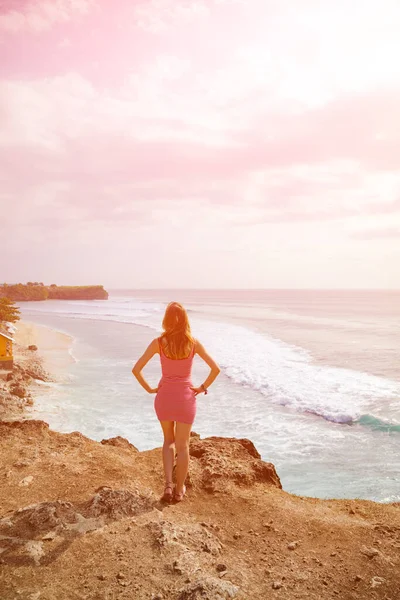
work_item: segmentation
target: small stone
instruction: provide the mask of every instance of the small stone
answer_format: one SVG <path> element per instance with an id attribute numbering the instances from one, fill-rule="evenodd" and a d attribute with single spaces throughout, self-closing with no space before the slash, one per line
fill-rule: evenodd
<path id="1" fill-rule="evenodd" d="M 352 507 L 349 511 L 349 514 L 354 515 L 355 513 L 355 511 Z"/>
<path id="2" fill-rule="evenodd" d="M 175 560 L 173 563 L 173 571 L 179 575 L 182 575 L 182 570 L 177 561 Z"/>
<path id="3" fill-rule="evenodd" d="M 12 464 L 14 465 L 13 466 L 18 468 L 21 467 L 29 466 L 31 463 L 31 461 L 25 459 L 21 459 Z"/>
<path id="4" fill-rule="evenodd" d="M 328 586 L 328 581 L 324 580 L 322 581 L 323 585 Z"/>
<path id="5" fill-rule="evenodd" d="M 337 555 L 337 552 L 333 551 L 335 552 L 331 552 L 330 556 L 333 557 Z"/>
<path id="6" fill-rule="evenodd" d="M 360 550 L 362 554 L 363 554 L 369 558 L 371 559 L 376 556 L 380 554 L 379 550 L 378 550 L 375 548 L 369 548 L 365 546 L 362 546 Z"/>
<path id="7" fill-rule="evenodd" d="M 221 563 L 220 563 L 216 565 L 216 570 L 219 572 L 225 571 L 227 570 L 227 566 L 225 564 Z"/>
<path id="8" fill-rule="evenodd" d="M 289 543 L 287 547 L 290 550 L 295 550 L 297 547 L 299 543 L 299 541 L 294 541 L 290 543 Z"/>
<path id="9" fill-rule="evenodd" d="M 281 581 L 274 581 L 272 584 L 272 589 L 276 590 L 281 588 L 283 584 L 282 583 Z"/>
<path id="10" fill-rule="evenodd" d="M 54 540 L 57 535 L 58 534 L 54 531 L 50 531 L 42 537 L 42 540 L 46 541 L 50 541 Z"/>
<path id="11" fill-rule="evenodd" d="M 371 578 L 371 587 L 374 588 L 379 586 L 385 583 L 386 581 L 383 577 L 375 576 Z"/>
<path id="12" fill-rule="evenodd" d="M 199 524 L 203 527 L 207 527 L 207 523 L 203 521 L 204 522 L 202 522 Z"/>
<path id="13" fill-rule="evenodd" d="M 234 539 L 237 540 L 241 538 L 241 534 L 237 533 L 236 532 L 233 536 Z"/>
<path id="14" fill-rule="evenodd" d="M 124 579 L 125 577 L 125 575 L 121 572 L 119 572 L 116 577 L 119 579 Z"/>
<path id="15" fill-rule="evenodd" d="M 362 581 L 363 579 L 360 575 L 356 575 L 355 577 L 355 581 L 358 582 Z"/>
<path id="16" fill-rule="evenodd" d="M 163 598 L 164 598 L 162 594 L 158 593 L 157 594 L 152 596 L 152 600 L 163 600 Z"/>
<path id="17" fill-rule="evenodd" d="M 103 574 L 99 574 L 97 577 L 99 580 L 104 581 L 106 580 L 106 576 Z"/>
<path id="18" fill-rule="evenodd" d="M 40 596 L 41 596 L 41 592 L 40 591 L 38 592 L 33 593 L 28 596 L 29 600 L 39 600 Z"/>
<path id="19" fill-rule="evenodd" d="M 22 487 L 22 486 L 26 486 L 30 485 L 33 480 L 33 476 L 31 475 L 30 475 L 26 477 L 19 482 L 18 485 Z"/>

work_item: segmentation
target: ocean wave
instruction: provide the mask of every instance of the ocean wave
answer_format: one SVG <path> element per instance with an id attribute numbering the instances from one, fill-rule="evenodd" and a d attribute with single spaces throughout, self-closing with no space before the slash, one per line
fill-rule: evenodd
<path id="1" fill-rule="evenodd" d="M 365 414 L 358 418 L 355 423 L 374 430 L 391 433 L 400 433 L 400 423 L 395 423 L 384 420 L 369 414 Z"/>
<path id="2" fill-rule="evenodd" d="M 274 337 L 259 333 L 245 326 L 218 321 L 211 321 L 194 313 L 191 318 L 192 331 L 202 342 L 220 365 L 224 374 L 237 384 L 252 388 L 263 395 L 267 401 L 303 413 L 316 415 L 328 421 L 340 424 L 360 423 L 365 426 L 380 428 L 376 423 L 367 420 L 366 416 L 378 413 L 386 403 L 395 419 L 400 418 L 400 386 L 398 382 L 354 370 L 315 364 L 309 352 L 299 347 L 290 345 Z M 134 299 L 116 299 L 107 301 L 79 302 L 80 311 L 76 311 L 77 302 L 59 301 L 51 306 L 51 313 L 75 319 L 91 319 L 135 324 L 160 331 L 161 313 L 165 308 L 165 303 L 147 302 Z M 30 311 L 38 310 L 37 303 Z"/>

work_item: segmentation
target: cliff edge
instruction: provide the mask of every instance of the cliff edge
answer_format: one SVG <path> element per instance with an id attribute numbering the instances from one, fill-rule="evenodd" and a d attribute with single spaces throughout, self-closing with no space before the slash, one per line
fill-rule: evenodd
<path id="1" fill-rule="evenodd" d="M 284 492 L 273 465 L 262 461 L 253 444 L 248 440 L 191 437 L 191 462 L 187 496 L 182 503 L 166 505 L 159 501 L 163 486 L 161 448 L 140 453 L 129 441 L 119 437 L 96 442 L 77 432 L 63 434 L 52 431 L 43 421 L 0 421 L 0 600 L 110 600 L 118 598 L 129 600 L 266 599 L 400 599 L 400 504 L 387 505 L 355 500 L 323 500 L 298 497 Z"/>

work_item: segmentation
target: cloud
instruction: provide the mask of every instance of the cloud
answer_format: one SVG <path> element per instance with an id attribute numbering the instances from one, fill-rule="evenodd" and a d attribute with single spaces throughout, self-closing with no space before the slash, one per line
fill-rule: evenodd
<path id="1" fill-rule="evenodd" d="M 247 227 L 255 224 L 325 222 L 399 212 L 400 175 L 398 171 L 400 152 L 392 156 L 392 150 L 400 141 L 395 126 L 400 93 L 394 90 L 340 99 L 325 106 L 287 115 L 266 110 L 262 118 L 243 124 L 241 132 L 229 118 L 219 123 L 218 115 L 224 113 L 223 108 L 206 103 L 204 109 L 220 127 L 208 129 L 197 124 L 197 108 L 179 112 L 169 93 L 185 69 L 184 64 L 170 57 L 162 66 L 156 60 L 157 84 L 151 93 L 163 97 L 163 106 L 152 102 L 154 96 L 140 96 L 143 80 L 139 78 L 113 90 L 101 90 L 77 73 L 36 81 L 7 81 L 0 84 L 0 183 L 4 199 L 18 198 L 7 218 L 43 231 L 103 226 L 136 227 L 157 218 L 158 211 L 168 206 L 171 213 L 195 211 L 206 205 L 214 215 L 222 207 L 226 224 Z M 383 137 L 377 140 L 376 131 L 382 132 Z"/>
<path id="2" fill-rule="evenodd" d="M 149 0 L 145 2 L 139 2 L 134 8 L 134 15 L 138 27 L 148 32 L 155 33 L 165 32 L 171 27 L 184 24 L 205 17 L 209 15 L 209 8 L 205 2 L 200 0 L 185 0 L 185 3 L 180 0 L 175 0 L 172 2 L 169 0 Z"/>
<path id="3" fill-rule="evenodd" d="M 56 24 L 68 22 L 78 17 L 86 15 L 90 10 L 94 4 L 94 0 L 30 0 L 20 5 L 17 9 L 15 3 L 6 0 L 0 7 L 0 32 L 1 30 L 11 33 L 21 33 L 25 32 L 40 33 L 50 29 Z"/>
<path id="4" fill-rule="evenodd" d="M 355 231 L 350 234 L 351 239 L 366 241 L 371 240 L 387 240 L 396 239 L 400 244 L 400 226 L 394 227 L 374 228 L 365 230 Z"/>

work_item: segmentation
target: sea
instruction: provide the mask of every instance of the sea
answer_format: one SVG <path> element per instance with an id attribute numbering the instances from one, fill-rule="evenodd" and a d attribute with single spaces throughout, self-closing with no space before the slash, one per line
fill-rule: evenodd
<path id="1" fill-rule="evenodd" d="M 108 301 L 54 301 L 20 303 L 22 319 L 67 333 L 71 336 L 70 363 L 63 377 L 55 383 L 41 385 L 31 417 L 46 420 L 53 429 L 62 432 L 78 431 L 95 440 L 118 436 L 124 436 L 141 451 L 162 446 L 161 429 L 154 411 L 154 395 L 147 394 L 132 376 L 131 369 L 152 339 L 160 333 L 163 315 L 168 301 L 180 301 L 187 309 L 193 333 L 221 367 L 221 373 L 206 395 L 197 396 L 197 416 L 192 429 L 203 437 L 218 436 L 251 439 L 264 460 L 275 464 L 284 490 L 297 495 L 324 498 L 355 498 L 386 502 L 400 502 L 400 291 L 222 290 L 111 290 Z M 149 384 L 156 387 L 161 375 L 159 358 L 157 354 L 143 370 Z M 193 368 L 193 384 L 200 385 L 205 379 L 210 368 L 196 355 Z"/>

